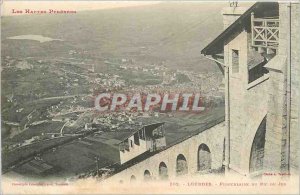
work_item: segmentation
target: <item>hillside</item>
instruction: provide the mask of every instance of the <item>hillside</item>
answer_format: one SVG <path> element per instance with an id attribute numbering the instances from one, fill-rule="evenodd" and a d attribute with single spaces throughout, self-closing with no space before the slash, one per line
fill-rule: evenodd
<path id="1" fill-rule="evenodd" d="M 223 29 L 221 10 L 225 4 L 191 3 L 176 3 L 172 2 L 138 7 L 122 8 L 106 10 L 85 11 L 72 15 L 58 15 L 8 16 L 2 18 L 2 49 L 2 56 L 25 57 L 69 57 L 69 51 L 72 50 L 78 51 L 77 58 L 92 58 L 100 61 L 106 58 L 131 58 L 143 65 L 154 63 L 162 63 L 175 68 L 181 68 L 199 71 L 217 71 L 217 67 L 211 62 L 206 59 L 200 54 L 200 50 L 219 33 Z M 11 40 L 5 39 L 8 37 L 27 34 L 41 35 L 55 39 L 61 39 L 65 41 L 53 41 L 41 43 L 29 40 L 25 41 Z"/>
<path id="2" fill-rule="evenodd" d="M 71 15 L 36 15 L 8 16 L 2 17 L 1 24 L 2 57 L 1 62 L 1 118 L 2 154 L 5 158 L 4 167 L 5 172 L 15 171 L 19 174 L 41 176 L 54 174 L 58 176 L 74 176 L 95 169 L 95 156 L 101 160 L 99 166 L 104 167 L 118 162 L 119 154 L 114 143 L 120 142 L 126 134 L 131 134 L 137 125 L 153 123 L 159 120 L 166 123 L 165 128 L 167 144 L 169 145 L 190 135 L 209 123 L 224 116 L 224 99 L 221 85 L 223 76 L 215 64 L 200 54 L 201 49 L 223 29 L 221 10 L 224 4 L 183 3 L 168 2 L 153 5 L 79 12 Z M 95 107 L 95 96 L 104 92 L 133 94 L 164 93 L 201 93 L 200 104 L 205 107 L 204 111 L 198 112 L 160 111 L 159 106 L 149 111 L 124 110 L 108 112 L 96 112 Z M 51 169 L 35 173 L 36 167 L 50 167 Z"/>

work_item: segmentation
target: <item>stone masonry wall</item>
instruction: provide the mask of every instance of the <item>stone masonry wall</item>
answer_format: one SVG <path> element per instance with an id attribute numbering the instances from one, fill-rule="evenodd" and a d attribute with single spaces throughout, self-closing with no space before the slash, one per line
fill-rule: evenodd
<path id="1" fill-rule="evenodd" d="M 275 62 L 269 67 L 270 69 L 269 96 L 266 139 L 264 164 L 265 170 L 277 172 L 281 170 L 282 166 L 285 162 L 286 152 L 285 154 L 286 126 L 286 93 L 287 87 L 286 83 L 287 79 L 286 75 L 288 54 L 288 39 L 289 35 L 288 22 L 288 15 L 289 13 L 288 4 L 284 3 L 279 3 L 279 18 L 280 22 L 278 55 L 274 59 Z M 298 3 L 296 3 L 291 6 L 292 13 L 291 14 L 292 39 L 291 58 L 292 63 L 291 68 L 291 111 L 290 148 L 290 162 L 291 172 L 296 172 L 298 169 L 299 158 L 298 154 L 299 144 L 299 82 L 300 75 L 299 74 L 300 37 L 299 26 L 300 8 Z"/>
<path id="2" fill-rule="evenodd" d="M 229 66 L 229 93 L 230 115 L 230 168 L 244 175 L 248 175 L 250 172 L 250 158 L 252 145 L 255 135 L 260 124 L 267 113 L 267 99 L 265 98 L 267 93 L 267 86 L 268 76 L 264 76 L 249 84 L 248 81 L 248 57 L 250 50 L 250 40 L 251 36 L 245 31 L 243 31 L 226 44 L 224 50 L 224 54 L 225 64 Z M 232 70 L 232 50 L 239 50 L 239 72 L 233 72 Z"/>
<path id="3" fill-rule="evenodd" d="M 291 130 L 290 151 L 291 149 L 290 156 L 291 156 L 290 161 L 290 165 L 292 172 L 298 172 L 299 168 L 299 132 L 300 128 L 299 125 L 299 121 L 300 115 L 299 117 L 300 109 L 299 111 L 300 103 L 300 91 L 299 93 L 300 87 L 300 24 L 299 20 L 300 16 L 300 3 L 296 3 L 291 6 L 292 12 L 292 42 L 291 49 L 292 51 L 291 56 L 292 54 L 291 79 L 291 84 L 292 82 L 291 89 Z"/>

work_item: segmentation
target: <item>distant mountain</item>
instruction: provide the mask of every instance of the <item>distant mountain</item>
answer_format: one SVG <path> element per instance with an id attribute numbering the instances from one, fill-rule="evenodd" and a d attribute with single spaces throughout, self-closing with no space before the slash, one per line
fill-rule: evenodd
<path id="1" fill-rule="evenodd" d="M 100 60 L 110 58 L 130 58 L 142 65 L 154 63 L 162 63 L 176 68 L 199 71 L 218 71 L 217 66 L 205 58 L 200 53 L 201 49 L 221 32 L 223 28 L 221 10 L 226 4 L 222 3 L 214 4 L 215 3 L 177 2 L 165 2 L 165 3 L 136 7 L 119 8 L 115 9 L 77 12 L 77 14 L 57 15 L 52 15 L 12 16 L 2 17 L 2 35 L 1 39 L 2 43 L 2 56 L 10 56 L 19 58 L 32 56 L 37 57 L 70 57 L 70 50 L 80 51 L 76 58 L 91 58 Z M 41 35 L 55 39 L 61 39 L 65 41 L 53 41 L 41 43 L 37 41 L 25 40 L 11 40 L 5 39 L 9 36 L 28 35 Z"/>

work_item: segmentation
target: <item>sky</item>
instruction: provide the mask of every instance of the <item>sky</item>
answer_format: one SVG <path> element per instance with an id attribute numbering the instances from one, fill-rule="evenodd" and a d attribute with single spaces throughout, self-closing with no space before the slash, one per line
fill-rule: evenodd
<path id="1" fill-rule="evenodd" d="M 0 0 L 2 2 L 1 9 L 1 16 L 6 16 L 21 15 L 19 14 L 12 13 L 12 10 L 22 10 L 29 9 L 38 11 L 39 10 L 44 10 L 48 11 L 49 9 L 58 10 L 82 11 L 91 10 L 110 9 L 126 7 L 141 6 L 156 4 L 163 2 L 158 0 L 150 1 L 152 0 L 138 0 L 140 1 L 130 0 L 129 1 L 123 0 L 116 1 L 110 0 L 53 0 L 51 1 L 47 0 Z M 209 2 L 209 0 L 195 0 L 193 1 L 188 1 L 197 3 L 202 2 Z M 214 0 L 213 4 L 214 3 L 221 2 L 225 2 L 229 3 L 229 0 Z M 241 5 L 245 2 L 241 3 L 241 2 L 246 0 L 240 0 L 238 5 Z"/>
<path id="2" fill-rule="evenodd" d="M 4 16 L 19 15 L 21 14 L 13 14 L 12 11 L 13 9 L 18 10 L 23 10 L 27 9 L 36 10 L 47 10 L 51 9 L 58 10 L 70 10 L 81 11 L 90 10 L 109 9 L 125 7 L 139 6 L 155 4 L 160 3 L 159 1 L 149 1 L 145 2 L 139 1 L 9 1 L 5 0 L 2 2 L 1 9 L 1 15 Z"/>

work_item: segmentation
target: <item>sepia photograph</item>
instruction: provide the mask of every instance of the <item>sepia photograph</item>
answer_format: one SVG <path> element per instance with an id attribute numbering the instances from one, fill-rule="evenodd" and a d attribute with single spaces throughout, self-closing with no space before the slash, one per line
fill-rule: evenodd
<path id="1" fill-rule="evenodd" d="M 24 194 L 299 194 L 300 90 L 300 1 L 136 1 L 66 0 L 50 1 L 2 0 L 1 5 L 1 190 L 2 195 Z"/>

